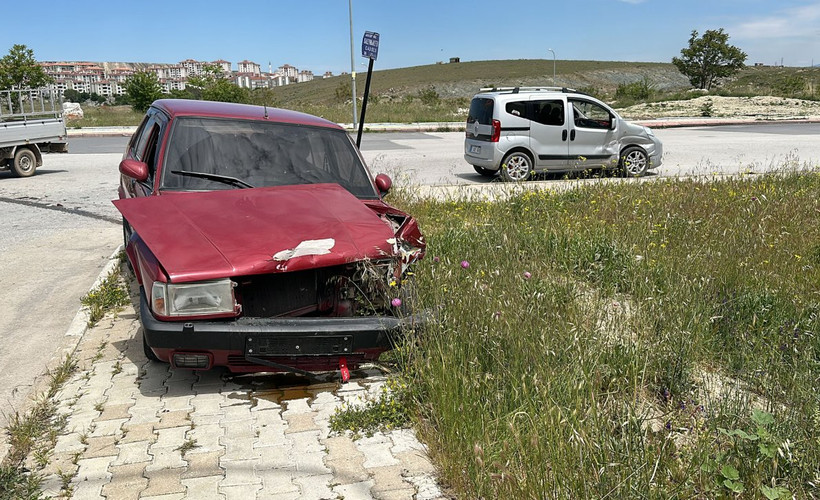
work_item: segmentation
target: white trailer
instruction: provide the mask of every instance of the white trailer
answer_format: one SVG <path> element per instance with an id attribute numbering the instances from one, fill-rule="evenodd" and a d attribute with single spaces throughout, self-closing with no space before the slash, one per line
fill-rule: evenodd
<path id="1" fill-rule="evenodd" d="M 60 96 L 54 88 L 41 88 L 39 89 L 21 89 L 0 91 L 0 170 L 9 170 L 16 176 L 27 177 L 35 174 L 35 169 L 43 164 L 42 152 L 67 152 L 67 137 Z"/>

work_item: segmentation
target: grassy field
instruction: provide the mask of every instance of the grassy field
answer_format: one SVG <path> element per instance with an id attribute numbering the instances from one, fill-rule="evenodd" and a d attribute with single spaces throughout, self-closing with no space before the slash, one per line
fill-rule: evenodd
<path id="1" fill-rule="evenodd" d="M 370 123 L 458 122 L 465 121 L 470 99 L 481 87 L 508 86 L 551 85 L 552 81 L 552 60 L 508 60 L 440 64 L 378 71 L 374 71 L 366 121 Z M 688 82 L 671 63 L 610 62 L 606 61 L 556 61 L 556 85 L 579 89 L 622 107 L 644 102 L 691 99 Z M 352 123 L 350 75 L 341 75 L 308 82 L 251 92 L 251 103 L 286 108 L 317 115 L 337 123 Z M 820 99 L 820 69 L 761 67 L 748 67 L 711 94 L 736 96 L 767 95 L 813 99 Z M 86 107 L 86 118 L 69 121 L 69 127 L 137 125 L 142 116 L 123 106 L 107 106 L 102 108 Z M 366 75 L 365 71 L 358 74 L 357 92 L 360 100 L 363 94 Z"/>
<path id="2" fill-rule="evenodd" d="M 705 498 L 740 496 L 751 498 L 814 498 L 820 495 L 820 276 L 820 171 L 798 172 L 788 165 L 782 173 L 717 181 L 688 180 L 597 185 L 562 193 L 524 191 L 502 202 L 434 201 L 397 193 L 395 201 L 418 217 L 429 241 L 428 257 L 416 268 L 415 284 L 421 305 L 436 311 L 436 320 L 403 355 L 421 432 L 446 482 L 459 498 Z"/>

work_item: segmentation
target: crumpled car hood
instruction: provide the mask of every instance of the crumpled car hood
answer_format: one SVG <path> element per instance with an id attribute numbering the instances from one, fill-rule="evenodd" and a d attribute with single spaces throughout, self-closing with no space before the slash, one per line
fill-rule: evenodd
<path id="1" fill-rule="evenodd" d="M 173 193 L 147 197 L 114 200 L 113 203 L 162 265 L 172 282 L 183 282 L 276 272 L 283 272 L 338 265 L 365 259 L 379 259 L 395 255 L 394 247 L 390 242 L 395 236 L 389 226 L 361 201 L 336 183 L 203 192 Z"/>

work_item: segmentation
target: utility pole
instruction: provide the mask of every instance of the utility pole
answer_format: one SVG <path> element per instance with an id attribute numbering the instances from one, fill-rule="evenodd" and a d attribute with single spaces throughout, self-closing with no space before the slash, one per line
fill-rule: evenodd
<path id="1" fill-rule="evenodd" d="M 547 50 L 551 52 L 552 52 L 553 58 L 553 77 L 552 82 L 553 86 L 555 86 L 556 72 L 556 58 L 555 51 L 551 48 Z"/>
<path id="2" fill-rule="evenodd" d="M 352 113 L 353 119 L 352 123 L 354 130 L 357 124 L 356 95 L 356 75 L 354 55 L 353 23 L 352 4 L 352 0 L 349 0 L 349 14 L 350 30 L 351 62 L 352 90 Z"/>

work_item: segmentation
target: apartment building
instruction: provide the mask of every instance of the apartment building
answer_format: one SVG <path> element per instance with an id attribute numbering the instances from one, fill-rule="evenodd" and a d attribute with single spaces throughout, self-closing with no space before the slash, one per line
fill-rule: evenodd
<path id="1" fill-rule="evenodd" d="M 155 73 L 164 93 L 185 89 L 189 78 L 204 74 L 205 67 L 210 65 L 219 67 L 238 86 L 250 89 L 266 88 L 310 81 L 314 78 L 313 71 L 301 70 L 287 63 L 279 67 L 276 72 L 262 72 L 259 64 L 245 59 L 237 64 L 237 71 L 232 71 L 232 62 L 220 59 L 210 62 L 187 59 L 176 64 L 160 64 L 146 65 L 142 63 L 131 63 L 110 68 L 108 63 L 102 64 L 84 61 L 66 62 L 49 61 L 40 63 L 46 73 L 55 80 L 55 86 L 61 94 L 66 90 L 72 89 L 82 93 L 96 93 L 103 96 L 125 95 L 125 82 L 140 68 Z M 334 75 L 327 71 L 323 77 L 327 78 Z"/>

